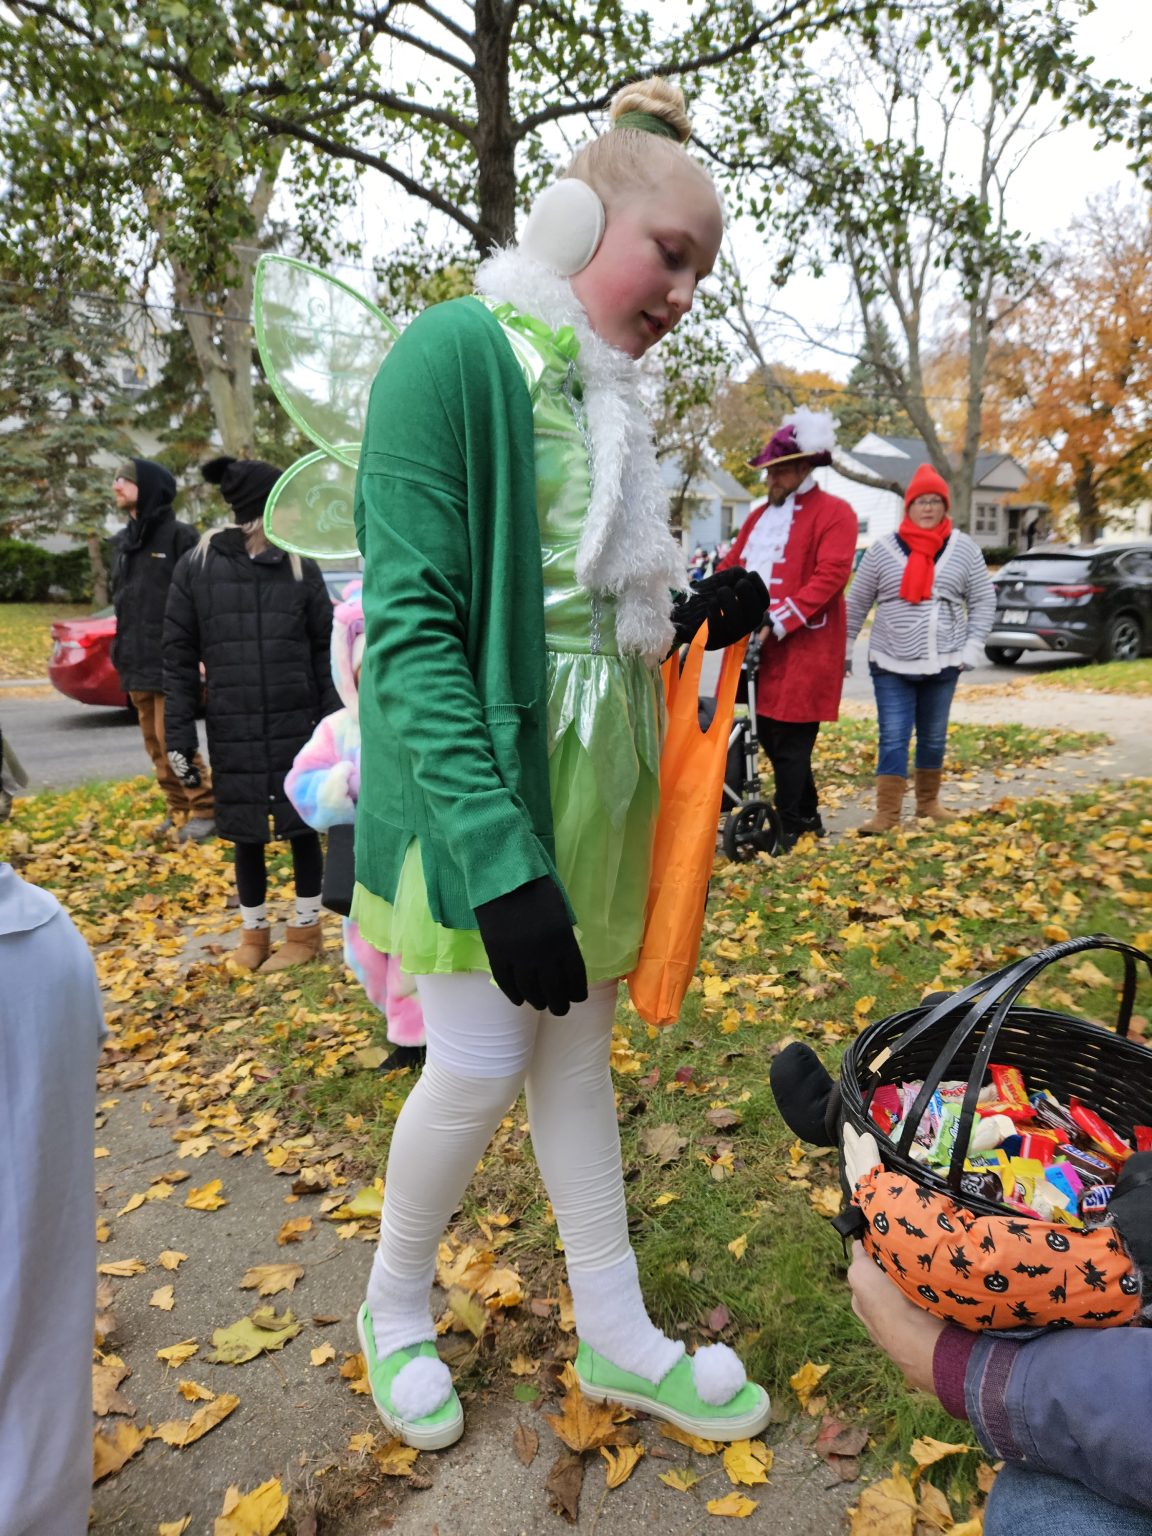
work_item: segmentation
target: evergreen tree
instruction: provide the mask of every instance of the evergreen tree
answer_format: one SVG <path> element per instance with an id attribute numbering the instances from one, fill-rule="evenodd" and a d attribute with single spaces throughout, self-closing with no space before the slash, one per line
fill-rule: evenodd
<path id="1" fill-rule="evenodd" d="M 128 432 L 133 410 L 119 372 L 126 361 L 121 310 L 115 306 L 72 297 L 64 284 L 48 279 L 34 288 L 19 286 L 6 271 L 0 274 L 6 281 L 0 291 L 0 537 L 33 537 L 50 533 L 71 535 L 87 543 L 97 603 L 106 601 L 106 571 L 103 553 L 106 519 L 113 508 L 110 487 L 115 462 L 134 452 Z"/>
<path id="2" fill-rule="evenodd" d="M 877 323 L 871 344 L 866 340 L 848 379 L 845 400 L 838 407 L 840 441 L 848 450 L 869 432 L 884 436 L 919 436 L 913 424 L 898 402 L 892 381 L 901 379 L 902 367 L 894 340 L 882 317 Z"/>

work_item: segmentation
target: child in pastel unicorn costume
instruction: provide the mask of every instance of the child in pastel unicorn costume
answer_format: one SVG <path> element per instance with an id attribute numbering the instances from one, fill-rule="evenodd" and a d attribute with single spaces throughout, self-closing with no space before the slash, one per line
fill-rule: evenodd
<path id="1" fill-rule="evenodd" d="M 345 707 L 321 720 L 309 742 L 299 751 L 284 784 L 289 798 L 305 822 L 316 831 L 326 831 L 338 824 L 354 824 L 359 790 L 361 739 L 358 704 L 360 672 L 364 647 L 364 621 L 360 582 L 349 582 L 335 611 L 331 647 L 332 676 Z M 382 1071 L 422 1063 L 425 1039 L 423 1014 L 413 980 L 394 958 L 374 948 L 361 935 L 355 921 L 346 917 L 343 924 L 344 962 L 361 983 L 369 1000 L 386 1016 L 388 1041 L 396 1048 L 382 1065 Z"/>

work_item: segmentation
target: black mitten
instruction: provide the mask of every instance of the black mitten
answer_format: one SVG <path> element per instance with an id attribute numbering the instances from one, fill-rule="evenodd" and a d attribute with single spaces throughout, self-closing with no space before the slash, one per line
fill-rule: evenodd
<path id="1" fill-rule="evenodd" d="M 568 1012 L 571 1003 L 586 1001 L 588 993 L 585 965 L 564 902 L 556 883 L 545 875 L 475 908 L 476 921 L 489 961 L 494 982 L 515 1005 L 525 1004 L 562 1016 Z"/>
<path id="2" fill-rule="evenodd" d="M 816 1146 L 836 1146 L 839 1140 L 840 1089 L 814 1051 L 804 1043 L 794 1041 L 773 1059 L 770 1068 L 770 1085 L 780 1113 L 789 1129 L 803 1141 Z"/>
<path id="3" fill-rule="evenodd" d="M 769 604 L 769 595 L 762 579 L 757 572 L 732 567 L 694 584 L 689 593 L 674 602 L 672 614 L 677 646 L 689 643 L 706 619 L 709 626 L 708 650 L 722 649 L 746 637 L 760 626 Z"/>
<path id="4" fill-rule="evenodd" d="M 1145 1300 L 1152 1300 L 1152 1152 L 1139 1152 L 1132 1155 L 1123 1165 L 1108 1205 L 1108 1216 L 1119 1231 L 1129 1252 L 1145 1278 Z"/>

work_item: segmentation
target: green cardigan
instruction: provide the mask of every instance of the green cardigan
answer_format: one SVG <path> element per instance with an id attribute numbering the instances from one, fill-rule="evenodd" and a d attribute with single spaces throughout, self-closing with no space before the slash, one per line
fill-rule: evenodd
<path id="1" fill-rule="evenodd" d="M 432 917 L 448 928 L 475 928 L 474 908 L 544 874 L 556 878 L 547 750 L 547 687 L 541 550 L 537 517 L 532 404 L 524 376 L 499 323 L 482 303 L 469 297 L 436 305 L 420 315 L 395 342 L 373 385 L 357 481 L 354 524 L 364 561 L 365 664 L 359 704 L 362 774 L 356 821 L 356 879 L 376 896 L 393 901 L 404 857 L 413 838 L 418 838 Z"/>

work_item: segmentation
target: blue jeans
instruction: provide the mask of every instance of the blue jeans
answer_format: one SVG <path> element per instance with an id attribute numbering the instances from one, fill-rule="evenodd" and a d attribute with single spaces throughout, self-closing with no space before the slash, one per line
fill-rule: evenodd
<path id="1" fill-rule="evenodd" d="M 984 1536 L 1030 1536 L 1030 1532 L 1047 1536 L 1152 1536 L 1152 1514 L 1113 1504 L 1080 1484 L 1061 1477 L 1030 1471 L 1010 1463 L 999 1473 L 988 1501 L 983 1528 Z"/>
<path id="2" fill-rule="evenodd" d="M 878 774 L 907 778 L 909 750 L 913 729 L 916 734 L 915 766 L 919 769 L 940 769 L 944 761 L 949 710 L 959 674 L 959 667 L 948 667 L 937 673 L 909 675 L 889 672 L 869 663 L 877 705 L 879 732 Z"/>

